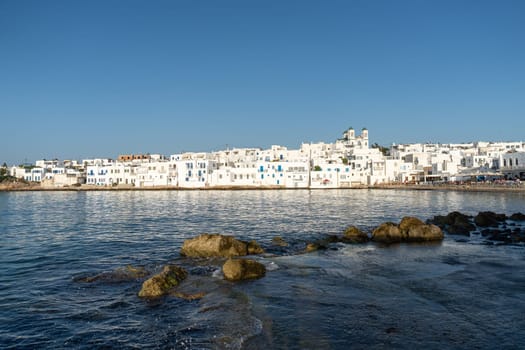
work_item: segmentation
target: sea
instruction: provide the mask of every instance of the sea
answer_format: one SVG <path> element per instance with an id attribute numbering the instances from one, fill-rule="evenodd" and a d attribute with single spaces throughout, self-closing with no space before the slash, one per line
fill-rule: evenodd
<path id="1" fill-rule="evenodd" d="M 0 349 L 525 349 L 525 245 L 489 244 L 480 235 L 469 237 L 447 235 L 440 243 L 383 245 L 374 243 L 356 244 L 331 243 L 327 249 L 303 253 L 307 243 L 332 235 L 341 235 L 350 224 L 370 233 L 378 225 L 386 221 L 399 222 L 403 216 L 414 216 L 423 220 L 456 211 L 471 215 L 488 210 L 508 215 L 525 210 L 525 193 L 336 189 L 328 190 L 147 191 L 0 192 Z M 267 252 L 252 258 L 266 265 L 266 276 L 256 280 L 230 282 L 223 279 L 220 259 L 188 259 L 179 254 L 183 241 L 204 233 L 221 233 L 245 240 L 256 240 Z M 202 298 L 188 299 L 172 294 L 153 299 L 138 298 L 138 293 L 146 277 L 122 278 L 119 272 L 128 267 L 143 268 L 150 277 L 167 264 L 176 264 L 186 269 L 190 276 L 179 286 L 182 291 L 201 293 Z M 271 241 L 276 236 L 283 237 L 288 246 L 276 246 Z"/>

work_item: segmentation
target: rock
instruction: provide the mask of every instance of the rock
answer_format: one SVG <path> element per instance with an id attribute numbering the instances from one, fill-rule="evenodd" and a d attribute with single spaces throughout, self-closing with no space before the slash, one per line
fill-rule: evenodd
<path id="1" fill-rule="evenodd" d="M 316 251 L 322 248 L 319 244 L 315 243 L 308 243 L 304 251 L 306 253 L 308 253 Z"/>
<path id="2" fill-rule="evenodd" d="M 456 211 L 450 213 L 445 216 L 435 216 L 434 219 L 433 219 L 428 222 L 434 224 L 442 228 L 444 228 L 448 225 L 455 225 L 463 223 L 467 223 L 470 222 L 470 217 L 466 215 Z"/>
<path id="3" fill-rule="evenodd" d="M 408 242 L 416 242 L 433 241 L 442 240 L 444 237 L 442 230 L 436 225 L 430 224 L 426 224 L 418 218 L 412 217 L 403 217 L 399 225 L 402 237 Z"/>
<path id="4" fill-rule="evenodd" d="M 474 219 L 475 224 L 481 227 L 489 227 L 498 226 L 499 222 L 504 222 L 506 218 L 505 214 L 497 214 L 493 212 L 489 211 L 484 211 L 486 212 L 479 212 L 477 216 Z"/>
<path id="5" fill-rule="evenodd" d="M 382 224 L 375 229 L 372 234 L 372 241 L 383 243 L 392 243 L 401 242 L 405 240 L 405 238 L 402 234 L 398 226 L 394 223 L 390 222 L 387 222 Z"/>
<path id="6" fill-rule="evenodd" d="M 288 244 L 283 238 L 279 236 L 276 236 L 272 238 L 272 244 L 276 246 L 287 247 L 288 245 Z"/>
<path id="7" fill-rule="evenodd" d="M 445 237 L 442 231 L 438 226 L 431 224 L 426 224 L 419 219 L 414 217 L 404 217 L 401 221 L 399 225 L 389 222 L 382 224 L 375 229 L 372 234 L 372 240 L 376 242 L 386 243 L 409 242 L 421 242 L 442 240 Z"/>
<path id="8" fill-rule="evenodd" d="M 265 266 L 257 261 L 246 259 L 233 259 L 229 258 L 223 266 L 223 272 L 225 279 L 232 281 L 236 281 L 250 279 L 257 279 L 265 276 L 266 270 Z"/>
<path id="9" fill-rule="evenodd" d="M 119 273 L 123 274 L 125 276 L 130 278 L 137 279 L 146 277 L 148 273 L 144 267 L 135 267 L 131 265 L 127 265 L 126 267 L 115 270 Z"/>
<path id="10" fill-rule="evenodd" d="M 103 281 L 111 283 L 115 283 L 129 281 L 138 279 L 146 277 L 148 273 L 144 267 L 135 267 L 131 265 L 127 265 L 126 267 L 120 267 L 115 270 L 111 272 L 105 272 L 92 276 L 77 278 L 74 280 L 77 282 L 83 282 L 90 283 L 98 281 Z"/>
<path id="11" fill-rule="evenodd" d="M 249 255 L 264 254 L 264 252 L 265 252 L 255 240 L 252 240 L 247 243 L 247 252 Z"/>
<path id="12" fill-rule="evenodd" d="M 446 231 L 450 234 L 460 235 L 464 235 L 469 236 L 471 232 L 475 230 L 476 228 L 473 224 L 469 223 L 459 223 L 461 224 L 456 224 L 446 227 Z"/>
<path id="13" fill-rule="evenodd" d="M 434 219 L 428 221 L 429 223 L 434 224 L 445 230 L 450 234 L 468 235 L 477 228 L 470 222 L 470 217 L 466 215 L 456 211 L 450 213 L 445 216 L 435 216 Z"/>
<path id="14" fill-rule="evenodd" d="M 510 216 L 510 220 L 517 221 L 525 221 L 525 214 L 518 212 L 519 213 L 515 213 Z"/>
<path id="15" fill-rule="evenodd" d="M 399 225 L 400 230 L 405 233 L 407 233 L 410 229 L 411 228 L 423 225 L 425 225 L 425 223 L 419 219 L 415 217 L 403 217 Z"/>
<path id="16" fill-rule="evenodd" d="M 342 238 L 341 237 L 341 242 L 346 243 L 365 243 L 369 241 L 369 239 L 368 235 L 356 227 L 354 226 L 349 226 L 345 231 Z"/>
<path id="17" fill-rule="evenodd" d="M 142 288 L 139 293 L 139 297 L 158 297 L 164 295 L 168 293 L 170 289 L 176 286 L 183 280 L 187 277 L 187 272 L 182 268 L 175 265 L 166 265 L 160 273 L 150 278 L 143 283 Z"/>
<path id="18" fill-rule="evenodd" d="M 180 254 L 189 257 L 223 257 L 244 256 L 248 254 L 247 243 L 237 240 L 231 236 L 216 234 L 203 234 L 190 240 L 185 240 L 182 248 Z"/>
<path id="19" fill-rule="evenodd" d="M 190 301 L 202 299 L 206 294 L 205 292 L 201 292 L 193 293 L 192 294 L 176 291 L 169 294 L 172 295 L 172 296 Z"/>
<path id="20" fill-rule="evenodd" d="M 444 236 L 443 232 L 438 226 L 431 224 L 427 225 L 426 224 L 422 225 L 415 226 L 410 228 L 407 234 L 407 242 L 415 242 L 436 241 L 443 240 Z"/>

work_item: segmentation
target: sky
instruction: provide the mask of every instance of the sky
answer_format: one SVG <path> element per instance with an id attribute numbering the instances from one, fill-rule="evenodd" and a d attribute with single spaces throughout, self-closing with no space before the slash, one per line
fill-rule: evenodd
<path id="1" fill-rule="evenodd" d="M 370 142 L 384 145 L 419 142 L 525 141 L 525 0 L 483 0 L 349 0 L 343 1 L 231 0 L 85 0 L 0 0 L 0 163 L 17 164 L 43 159 L 116 158 L 119 154 L 146 153 L 167 155 L 191 151 L 212 151 L 235 147 L 268 147 L 279 144 L 295 150 L 304 142 L 334 142 L 350 126 L 358 132 L 365 127 L 369 130 Z"/>

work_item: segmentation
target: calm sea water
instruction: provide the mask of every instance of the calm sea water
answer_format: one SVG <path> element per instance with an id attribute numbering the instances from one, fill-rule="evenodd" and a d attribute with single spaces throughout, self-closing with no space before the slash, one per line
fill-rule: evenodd
<path id="1" fill-rule="evenodd" d="M 296 190 L 292 191 L 220 191 L 66 192 L 0 193 L 0 349 L 108 348 L 199 349 L 412 349 L 416 348 L 499 349 L 525 348 L 525 246 L 487 246 L 476 240 L 465 242 L 449 235 L 441 244 L 405 244 L 386 247 L 371 243 L 363 245 L 335 245 L 330 249 L 307 254 L 295 254 L 308 241 L 329 234 L 341 234 L 346 226 L 353 225 L 368 230 L 385 221 L 398 221 L 406 214 L 424 219 L 455 210 L 470 214 L 485 210 L 510 214 L 525 210 L 525 195 L 516 193 L 473 193 L 379 190 Z M 268 267 L 266 278 L 233 284 L 222 280 L 218 262 L 188 260 L 178 256 L 183 240 L 205 232 L 230 234 L 244 240 L 255 239 L 274 254 L 256 258 Z M 143 266 L 153 274 L 165 263 L 177 263 L 188 269 L 191 275 L 180 288 L 190 291 L 204 291 L 207 295 L 200 300 L 188 301 L 170 295 L 153 301 L 136 297 L 143 279 L 121 280 L 111 278 L 113 272 L 127 265 Z M 279 250 L 271 246 L 271 239 L 278 234 L 290 243 L 290 247 Z M 83 276 L 111 276 L 91 283 L 82 282 Z"/>

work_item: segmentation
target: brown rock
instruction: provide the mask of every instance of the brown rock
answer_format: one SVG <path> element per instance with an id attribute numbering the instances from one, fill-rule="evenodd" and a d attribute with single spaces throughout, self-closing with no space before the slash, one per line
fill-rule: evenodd
<path id="1" fill-rule="evenodd" d="M 365 243 L 369 241 L 369 238 L 367 234 L 356 227 L 354 226 L 349 226 L 345 231 L 341 240 L 342 242 L 347 243 Z"/>
<path id="2" fill-rule="evenodd" d="M 393 243 L 405 241 L 405 237 L 402 233 L 398 226 L 394 223 L 390 222 L 387 222 L 382 224 L 375 229 L 372 234 L 372 240 L 376 242 L 385 243 Z"/>
<path id="3" fill-rule="evenodd" d="M 305 248 L 304 252 L 307 253 L 313 252 L 319 250 L 321 248 L 319 244 L 315 243 L 308 243 Z"/>
<path id="4" fill-rule="evenodd" d="M 139 297 L 158 297 L 168 293 L 170 289 L 179 284 L 183 280 L 187 277 L 187 272 L 182 268 L 175 265 L 166 265 L 161 273 L 155 275 L 143 283 L 142 288 L 139 293 Z"/>
<path id="5" fill-rule="evenodd" d="M 247 252 L 249 255 L 264 254 L 264 251 L 260 246 L 255 240 L 252 240 L 247 243 Z"/>
<path id="6" fill-rule="evenodd" d="M 223 266 L 223 272 L 225 279 L 232 281 L 244 280 L 249 279 L 257 279 L 262 277 L 266 274 L 266 269 L 264 265 L 256 261 L 247 259 L 228 259 Z"/>
<path id="7" fill-rule="evenodd" d="M 216 234 L 204 234 L 192 239 L 185 240 L 181 251 L 181 255 L 192 257 L 223 257 L 244 256 L 248 254 L 247 243 L 237 240 L 231 236 Z"/>
<path id="8" fill-rule="evenodd" d="M 419 226 L 424 225 L 424 222 L 417 218 L 413 217 L 403 217 L 399 225 L 400 230 L 405 233 L 409 233 L 408 232 L 411 228 Z"/>
<path id="9" fill-rule="evenodd" d="M 432 241 L 441 240 L 445 237 L 442 231 L 438 226 L 432 224 L 428 225 L 419 219 L 414 217 L 404 217 L 401 221 L 399 225 L 401 231 L 405 238 L 406 242 L 415 242 Z"/>
<path id="10" fill-rule="evenodd" d="M 276 246 L 279 246 L 284 247 L 288 246 L 288 244 L 283 238 L 279 236 L 276 236 L 272 238 L 272 244 Z"/>
<path id="11" fill-rule="evenodd" d="M 415 242 L 434 241 L 443 240 L 444 235 L 441 229 L 437 226 L 432 224 L 428 225 L 424 224 L 425 225 L 419 225 L 411 227 L 407 233 L 407 238 L 406 238 L 408 242 Z"/>

